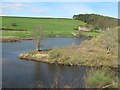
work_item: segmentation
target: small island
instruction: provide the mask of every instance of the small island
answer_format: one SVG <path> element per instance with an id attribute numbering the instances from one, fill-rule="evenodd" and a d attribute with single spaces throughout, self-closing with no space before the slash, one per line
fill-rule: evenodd
<path id="1" fill-rule="evenodd" d="M 61 48 L 52 49 L 48 50 L 37 50 L 39 49 L 26 53 L 28 54 L 21 54 L 20 53 L 19 58 L 29 60 L 41 61 L 42 62 L 60 64 L 74 66 L 72 65 L 78 66 L 82 65 L 96 67 L 107 67 L 118 68 L 118 62 L 117 51 L 114 51 L 118 49 L 117 44 L 117 40 L 118 42 L 117 33 L 118 32 L 117 28 L 114 28 L 110 30 L 106 32 L 105 32 L 98 37 L 92 39 L 82 43 L 80 46 L 73 45 L 69 47 Z M 114 35 L 115 37 L 113 41 L 110 37 Z M 112 47 L 112 51 L 111 49 Z M 110 42 L 107 42 L 108 41 Z"/>

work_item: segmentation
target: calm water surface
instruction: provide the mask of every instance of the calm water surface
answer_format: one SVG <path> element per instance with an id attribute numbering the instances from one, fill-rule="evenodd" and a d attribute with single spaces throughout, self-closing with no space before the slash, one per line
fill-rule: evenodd
<path id="1" fill-rule="evenodd" d="M 5 88 L 23 88 L 34 87 L 38 88 L 42 85 L 46 87 L 50 87 L 56 77 L 57 77 L 58 85 L 59 86 L 72 85 L 72 87 L 80 87 L 80 88 L 84 87 L 84 78 L 86 74 L 86 71 L 88 68 L 81 66 L 82 67 L 74 66 L 66 66 L 62 65 L 48 64 L 39 62 L 23 60 L 18 58 L 17 56 L 22 53 L 25 53 L 34 49 L 35 43 L 33 40 L 29 40 L 31 41 L 26 41 L 10 43 L 2 43 L 2 81 L 2 87 Z M 87 39 L 88 38 L 48 38 L 43 42 L 42 47 L 42 49 L 46 49 L 59 47 L 63 47 L 68 46 L 72 44 L 80 45 L 81 42 Z"/>

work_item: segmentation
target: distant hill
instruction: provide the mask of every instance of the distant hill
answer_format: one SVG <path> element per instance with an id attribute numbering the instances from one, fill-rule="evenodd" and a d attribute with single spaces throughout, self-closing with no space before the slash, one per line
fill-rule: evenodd
<path id="1" fill-rule="evenodd" d="M 110 28 L 118 26 L 118 19 L 117 18 L 113 18 L 111 17 L 105 16 L 94 14 L 77 14 L 79 15 L 74 15 L 73 18 L 74 19 L 83 21 L 91 25 L 95 28 L 98 28 L 104 30 L 108 28 Z"/>
<path id="2" fill-rule="evenodd" d="M 75 29 L 73 28 L 78 28 L 79 25 L 83 25 L 86 24 L 82 21 L 75 20 L 71 19 L 63 18 L 41 18 L 25 17 L 17 17 L 3 16 L 2 19 L 2 28 L 12 30 L 12 29 L 15 30 L 33 30 L 38 26 L 44 26 L 45 29 L 49 31 L 72 31 Z"/>
<path id="3" fill-rule="evenodd" d="M 17 17 L 11 16 L 13 17 L 9 16 L 2 16 L 2 30 L 10 30 L 14 31 L 12 30 L 19 31 L 28 31 L 35 30 L 39 27 L 43 27 L 44 30 L 51 35 L 51 34 L 53 35 L 70 36 L 74 35 L 71 33 L 75 31 L 75 29 L 76 29 L 80 26 L 78 25 L 83 25 L 87 24 L 83 22 L 83 21 L 65 18 L 42 18 L 26 17 Z"/>

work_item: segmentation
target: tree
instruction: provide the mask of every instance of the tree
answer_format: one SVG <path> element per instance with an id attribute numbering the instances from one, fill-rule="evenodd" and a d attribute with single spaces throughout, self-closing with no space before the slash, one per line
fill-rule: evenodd
<path id="1" fill-rule="evenodd" d="M 41 43 L 43 39 L 43 37 L 44 39 L 46 35 L 45 31 L 42 26 L 37 27 L 34 31 L 32 31 L 33 36 L 35 40 L 35 49 L 36 51 L 40 51 L 41 49 Z"/>
<path id="2" fill-rule="evenodd" d="M 108 28 L 112 28 L 118 26 L 117 22 L 118 24 L 118 19 L 117 18 L 113 18 L 111 17 L 105 16 L 94 14 L 77 14 L 79 15 L 74 15 L 73 18 L 74 19 L 83 21 L 87 23 L 88 24 L 92 25 L 94 28 L 97 27 L 101 30 L 104 30 Z"/>

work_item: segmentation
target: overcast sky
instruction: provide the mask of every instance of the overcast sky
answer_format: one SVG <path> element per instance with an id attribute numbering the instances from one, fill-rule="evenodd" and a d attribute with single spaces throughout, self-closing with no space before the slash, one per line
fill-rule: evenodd
<path id="1" fill-rule="evenodd" d="M 5 2 L 6 0 L 3 2 L 2 3 L 2 13 L 1 11 L 0 15 L 9 16 L 18 16 L 35 17 L 49 17 L 66 18 L 72 18 L 73 15 L 78 14 L 84 14 L 89 13 L 87 14 L 92 13 L 99 14 L 107 16 L 116 17 L 117 19 L 118 15 L 118 3 L 116 2 Z"/>

